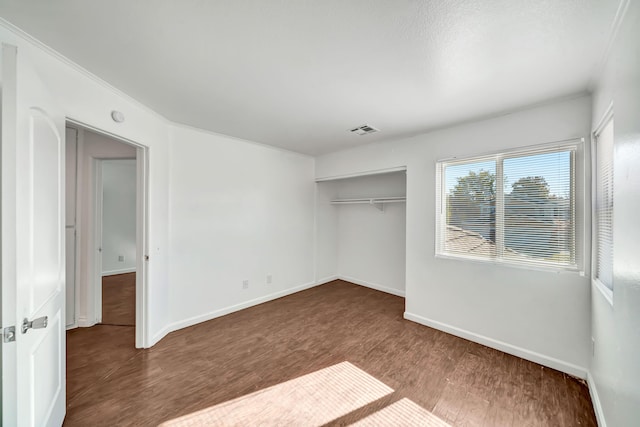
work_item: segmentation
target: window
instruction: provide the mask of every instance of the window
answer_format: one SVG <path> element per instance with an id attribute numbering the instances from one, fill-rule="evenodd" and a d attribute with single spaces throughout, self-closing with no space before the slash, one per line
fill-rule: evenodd
<path id="1" fill-rule="evenodd" d="M 557 267 L 571 269 L 577 268 L 576 255 L 575 184 L 575 162 L 576 144 L 549 147 L 496 154 L 479 158 L 438 162 L 438 198 L 436 254 L 518 264 Z"/>
<path id="2" fill-rule="evenodd" d="M 610 300 L 613 287 L 613 168 L 613 156 L 614 138 L 613 119 L 609 119 L 599 132 L 595 136 L 595 166 L 594 170 L 595 180 L 595 209 L 593 213 L 594 229 L 594 245 L 593 249 L 594 269 L 594 277 L 599 285 L 604 285 L 608 291 L 603 290 Z"/>

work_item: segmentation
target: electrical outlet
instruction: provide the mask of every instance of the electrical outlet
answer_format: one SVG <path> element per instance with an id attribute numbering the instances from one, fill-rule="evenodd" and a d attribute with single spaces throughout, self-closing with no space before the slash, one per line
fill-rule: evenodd
<path id="1" fill-rule="evenodd" d="M 248 289 L 249 285 L 249 280 L 243 280 L 242 284 L 242 288 L 244 289 Z"/>
<path id="2" fill-rule="evenodd" d="M 124 255 L 119 255 L 118 257 L 118 261 L 120 262 L 124 262 L 125 260 L 125 259 Z"/>
<path id="3" fill-rule="evenodd" d="M 271 284 L 272 282 L 272 275 L 270 274 L 266 276 L 266 282 L 267 284 Z"/>

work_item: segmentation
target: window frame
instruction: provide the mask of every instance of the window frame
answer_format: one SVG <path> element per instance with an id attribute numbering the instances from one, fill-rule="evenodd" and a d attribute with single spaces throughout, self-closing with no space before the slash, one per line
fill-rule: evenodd
<path id="1" fill-rule="evenodd" d="M 585 212 L 589 209 L 585 206 L 584 187 L 585 180 L 583 163 L 584 159 L 584 137 L 555 142 L 515 148 L 470 156 L 445 158 L 436 161 L 436 205 L 435 236 L 435 257 L 439 258 L 499 265 L 534 270 L 561 272 L 574 272 L 584 275 L 584 254 L 588 251 L 584 245 L 587 232 L 584 223 Z M 502 207 L 504 203 L 504 188 L 503 163 L 505 159 L 522 157 L 532 155 L 571 150 L 571 168 L 570 175 L 573 188 L 570 202 L 572 207 L 573 225 L 574 263 L 570 265 L 557 264 L 550 262 L 521 262 L 517 260 L 501 257 L 504 249 L 504 211 Z M 446 227 L 446 196 L 445 167 L 453 165 L 478 162 L 495 161 L 496 165 L 496 237 L 497 257 L 487 257 L 447 252 L 444 248 L 444 231 Z M 498 232 L 499 226 L 503 231 Z"/>
<path id="2" fill-rule="evenodd" d="M 614 153 L 612 153 L 614 164 L 615 162 L 615 128 L 613 104 L 610 104 L 592 133 L 591 144 L 591 193 L 592 207 L 591 211 L 592 223 L 591 231 L 592 237 L 591 254 L 591 279 L 593 286 L 595 286 L 612 307 L 613 305 L 613 295 L 615 286 L 612 280 L 611 289 L 606 285 L 597 277 L 598 259 L 598 219 L 597 215 L 598 167 L 597 145 L 599 137 L 609 123 L 613 121 L 613 133 L 614 137 L 613 146 Z M 615 192 L 615 182 L 613 182 L 614 190 Z M 613 168 L 615 175 L 615 164 Z M 614 180 L 614 175 L 611 179 Z"/>

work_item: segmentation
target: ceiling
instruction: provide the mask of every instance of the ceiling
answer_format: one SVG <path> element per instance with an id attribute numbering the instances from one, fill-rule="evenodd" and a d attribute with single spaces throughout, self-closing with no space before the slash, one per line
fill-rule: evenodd
<path id="1" fill-rule="evenodd" d="M 122 91 L 175 122 L 312 155 L 321 154 L 363 144 L 416 134 L 436 128 L 505 112 L 547 100 L 586 91 L 603 58 L 618 4 L 618 0 L 268 0 L 135 0 L 88 1 L 84 0 L 1 0 L 0 16 Z M 360 137 L 347 131 L 366 123 L 382 131 Z"/>

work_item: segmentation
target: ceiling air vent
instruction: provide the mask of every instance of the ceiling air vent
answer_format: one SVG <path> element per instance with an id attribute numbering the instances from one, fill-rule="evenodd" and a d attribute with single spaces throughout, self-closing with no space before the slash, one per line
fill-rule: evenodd
<path id="1" fill-rule="evenodd" d="M 360 135 L 363 135 L 373 133 L 381 131 L 380 130 L 369 125 L 366 124 L 352 129 L 351 128 L 350 132 Z"/>

